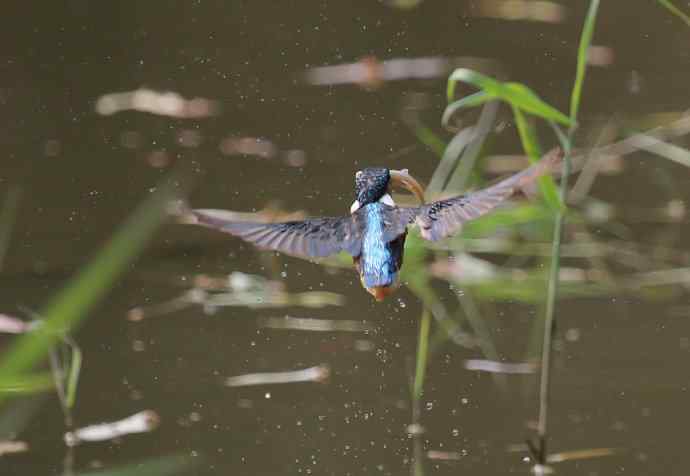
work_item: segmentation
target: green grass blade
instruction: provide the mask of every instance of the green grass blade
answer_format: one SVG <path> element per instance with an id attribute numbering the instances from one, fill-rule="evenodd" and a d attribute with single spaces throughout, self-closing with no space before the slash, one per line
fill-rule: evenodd
<path id="1" fill-rule="evenodd" d="M 535 163 L 542 155 L 541 148 L 535 131 L 533 127 L 519 108 L 514 106 L 513 111 L 522 146 L 529 158 L 530 162 Z M 563 202 L 559 196 L 555 182 L 551 176 L 546 175 L 539 178 L 539 187 L 548 206 L 555 211 L 563 210 Z"/>
<path id="2" fill-rule="evenodd" d="M 527 119 L 524 113 L 519 108 L 514 106 L 513 111 L 516 125 L 523 149 L 527 155 L 531 163 L 536 163 L 542 155 L 541 147 L 534 129 Z"/>
<path id="3" fill-rule="evenodd" d="M 572 124 L 576 124 L 581 97 L 581 93 L 585 75 L 587 63 L 587 56 L 593 35 L 599 3 L 599 0 L 592 0 L 589 7 L 582 32 L 578 49 L 576 73 L 574 84 L 571 94 L 570 109 L 570 117 Z"/>
<path id="4" fill-rule="evenodd" d="M 54 385 L 53 376 L 49 373 L 44 372 L 36 374 L 26 374 L 4 379 L 0 383 L 0 394 L 17 395 L 21 395 L 41 393 L 53 389 Z"/>
<path id="5" fill-rule="evenodd" d="M 540 98 L 530 89 L 524 85 L 519 83 L 505 83 L 503 90 L 503 99 L 513 105 L 531 114 L 542 118 L 546 120 L 550 120 L 567 125 L 572 125 L 571 121 L 567 116 L 545 102 Z"/>
<path id="6" fill-rule="evenodd" d="M 451 118 L 461 109 L 475 107 L 483 104 L 493 99 L 493 96 L 483 91 L 479 91 L 479 92 L 469 95 L 450 104 L 446 107 L 443 113 L 441 122 L 444 127 L 447 127 Z"/>
<path id="7" fill-rule="evenodd" d="M 469 69 L 464 68 L 460 68 L 453 71 L 448 79 L 447 92 L 447 101 L 452 101 L 455 95 L 455 89 L 458 82 L 463 82 L 474 86 L 489 95 L 497 97 L 501 95 L 502 91 L 502 83 L 499 81 Z"/>
<path id="8" fill-rule="evenodd" d="M 421 142 L 435 153 L 438 157 L 442 157 L 446 147 L 445 142 L 441 139 L 429 128 L 417 121 L 412 126 L 415 135 Z"/>
<path id="9" fill-rule="evenodd" d="M 474 136 L 474 130 L 471 128 L 465 128 L 457 133 L 449 142 L 439 162 L 425 191 L 425 199 L 428 200 L 434 199 L 444 188 L 449 176 L 455 167 L 460 155 L 466 147 L 472 140 Z"/>
<path id="10" fill-rule="evenodd" d="M 669 12 L 683 21 L 686 25 L 690 27 L 690 16 L 682 11 L 678 8 L 669 0 L 657 0 L 659 4 L 666 8 Z"/>
<path id="11" fill-rule="evenodd" d="M 167 218 L 166 209 L 171 201 L 178 196 L 176 185 L 171 181 L 161 187 L 138 208 L 100 252 L 42 311 L 43 323 L 36 331 L 22 335 L 16 339 L 4 355 L 0 364 L 0 383 L 15 378 L 30 369 L 46 356 L 52 346 L 67 332 L 78 324 L 92 307 L 105 295 L 118 277 L 126 270 L 127 266 L 142 249 L 154 232 Z"/>
<path id="12" fill-rule="evenodd" d="M 422 314 L 419 333 L 416 366 L 413 388 L 413 400 L 418 403 L 422 395 L 428 357 L 429 343 L 429 335 L 431 320 L 431 313 L 425 308 Z"/>
<path id="13" fill-rule="evenodd" d="M 76 343 L 71 341 L 71 339 L 66 341 L 71 348 L 71 360 L 69 372 L 67 376 L 67 381 L 65 399 L 66 406 L 71 409 L 74 408 L 79 378 L 83 359 L 81 350 Z"/>
<path id="14" fill-rule="evenodd" d="M 560 260 L 561 242 L 565 211 L 561 210 L 556 215 L 553 234 L 551 260 L 549 271 L 548 284 L 544 316 L 539 397 L 539 411 L 537 429 L 539 444 L 538 462 L 545 465 L 547 458 L 547 432 L 552 356 L 555 325 L 555 309 L 557 296 L 559 292 Z M 579 46 L 575 79 L 571 95 L 570 116 L 572 123 L 576 124 L 587 63 L 587 54 L 594 32 L 594 28 L 599 4 L 599 0 L 591 0 L 582 33 Z M 568 179 L 570 171 L 570 157 L 574 127 L 570 128 L 568 135 L 564 135 L 556 125 L 551 124 L 562 145 L 564 153 L 560 189 L 561 203 L 565 203 L 567 195 Z"/>
<path id="15" fill-rule="evenodd" d="M 517 83 L 504 83 L 489 77 L 468 69 L 461 68 L 455 70 L 449 77 L 447 90 L 448 100 L 452 101 L 455 94 L 456 82 L 463 82 L 471 85 L 479 89 L 491 99 L 498 98 L 508 103 L 513 107 L 519 108 L 530 114 L 567 125 L 572 125 L 571 119 L 539 98 L 537 94 L 524 85 Z M 476 97 L 471 101 L 479 101 Z"/>

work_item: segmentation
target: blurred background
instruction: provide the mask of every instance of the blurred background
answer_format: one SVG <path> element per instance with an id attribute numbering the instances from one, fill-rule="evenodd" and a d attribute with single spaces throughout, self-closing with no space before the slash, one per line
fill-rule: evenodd
<path id="1" fill-rule="evenodd" d="M 568 111 L 579 40 L 589 2 L 495 0 L 453 1 L 390 0 L 297 2 L 246 1 L 7 3 L 0 47 L 0 194 L 17 214 L 1 269 L 0 313 L 27 320 L 79 270 L 176 163 L 192 164 L 195 185 L 188 199 L 196 207 L 260 213 L 272 217 L 346 214 L 353 199 L 354 172 L 368 165 L 407 169 L 439 195 L 456 193 L 524 168 L 526 161 L 510 108 L 496 103 L 458 113 L 443 127 L 447 78 L 455 68 L 469 68 L 502 80 L 523 83 L 560 111 Z M 21 451 L 0 450 L 2 475 L 77 474 L 125 468 L 121 474 L 459 474 L 529 473 L 535 461 L 524 441 L 534 436 L 538 405 L 539 360 L 553 217 L 539 199 L 517 201 L 504 213 L 467 227 L 461 237 L 434 248 L 411 237 L 403 287 L 387 302 L 374 303 L 344 258 L 317 264 L 259 251 L 235 238 L 188 226 L 167 223 L 72 338 L 84 354 L 77 396 L 69 419 L 54 392 L 12 400 L 13 432 L 0 434 L 2 442 L 24 442 Z M 574 145 L 584 171 L 572 178 L 564 237 L 549 411 L 549 449 L 557 474 L 682 474 L 688 471 L 684 422 L 688 393 L 690 255 L 687 219 L 689 38 L 688 24 L 656 2 L 602 2 L 597 18 Z M 117 421 L 148 409 L 149 432 L 66 446 L 64 432 L 96 423 Z M 443 151 L 460 130 L 478 123 L 485 129 L 468 172 Z M 413 392 L 422 301 L 434 312 L 423 393 Z M 559 144 L 546 123 L 534 122 L 544 151 Z M 258 382 L 227 379 L 248 374 L 313 369 L 311 373 L 263 375 Z M 474 91 L 458 85 L 457 98 Z M 14 337 L 1 335 L 0 350 Z"/>

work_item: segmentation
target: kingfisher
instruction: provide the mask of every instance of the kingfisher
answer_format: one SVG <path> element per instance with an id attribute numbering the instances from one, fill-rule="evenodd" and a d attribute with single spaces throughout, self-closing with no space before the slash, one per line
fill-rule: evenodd
<path id="1" fill-rule="evenodd" d="M 399 275 L 403 262 L 404 247 L 408 226 L 418 226 L 422 239 L 437 241 L 458 233 L 464 223 L 488 213 L 519 190 L 523 190 L 540 176 L 553 170 L 561 155 L 559 150 L 554 150 L 532 166 L 493 185 L 477 191 L 424 204 L 424 188 L 405 170 L 392 170 L 380 167 L 365 168 L 355 173 L 355 199 L 351 206 L 349 215 L 336 217 L 317 217 L 304 220 L 268 223 L 255 221 L 234 220 L 228 211 L 212 209 L 191 209 L 184 212 L 183 222 L 195 224 L 233 235 L 259 247 L 303 258 L 321 258 L 343 251 L 351 255 L 363 287 L 378 301 L 382 301 L 399 286 Z M 420 206 L 408 207 L 397 206 L 390 195 L 393 187 L 403 188 L 413 193 L 421 202 Z"/>

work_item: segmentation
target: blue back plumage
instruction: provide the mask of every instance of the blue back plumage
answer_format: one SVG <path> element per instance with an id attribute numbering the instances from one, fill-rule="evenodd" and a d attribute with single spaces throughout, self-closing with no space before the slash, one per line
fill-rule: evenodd
<path id="1" fill-rule="evenodd" d="M 394 257 L 389 244 L 384 241 L 383 216 L 383 204 L 376 202 L 368 204 L 364 207 L 365 215 L 365 227 L 362 244 L 362 252 L 360 258 L 361 275 L 365 286 L 368 288 L 379 286 L 388 286 L 394 283 L 397 274 Z"/>

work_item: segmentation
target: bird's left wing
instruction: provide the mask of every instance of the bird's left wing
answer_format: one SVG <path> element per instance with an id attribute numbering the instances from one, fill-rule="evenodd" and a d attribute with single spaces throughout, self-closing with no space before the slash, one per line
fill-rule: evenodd
<path id="1" fill-rule="evenodd" d="M 433 202 L 419 207 L 409 208 L 400 208 L 393 210 L 389 213 L 391 219 L 396 225 L 391 227 L 391 231 L 398 232 L 397 227 L 402 225 L 406 226 L 415 223 L 419 226 L 422 237 L 431 241 L 437 241 L 458 232 L 464 222 L 478 218 L 492 210 L 520 189 L 525 187 L 543 174 L 552 172 L 559 163 L 562 155 L 559 149 L 555 149 L 534 165 L 485 189 L 459 196 Z"/>
<path id="2" fill-rule="evenodd" d="M 259 247 L 278 251 L 287 254 L 304 258 L 317 257 L 323 257 L 345 251 L 354 256 L 358 256 L 361 248 L 361 227 L 358 221 L 359 215 L 355 214 L 342 217 L 327 217 L 313 218 L 300 221 L 269 223 L 246 221 L 239 221 L 231 219 L 232 213 L 223 210 L 203 209 L 186 210 L 188 217 L 185 221 L 234 235 Z"/>

